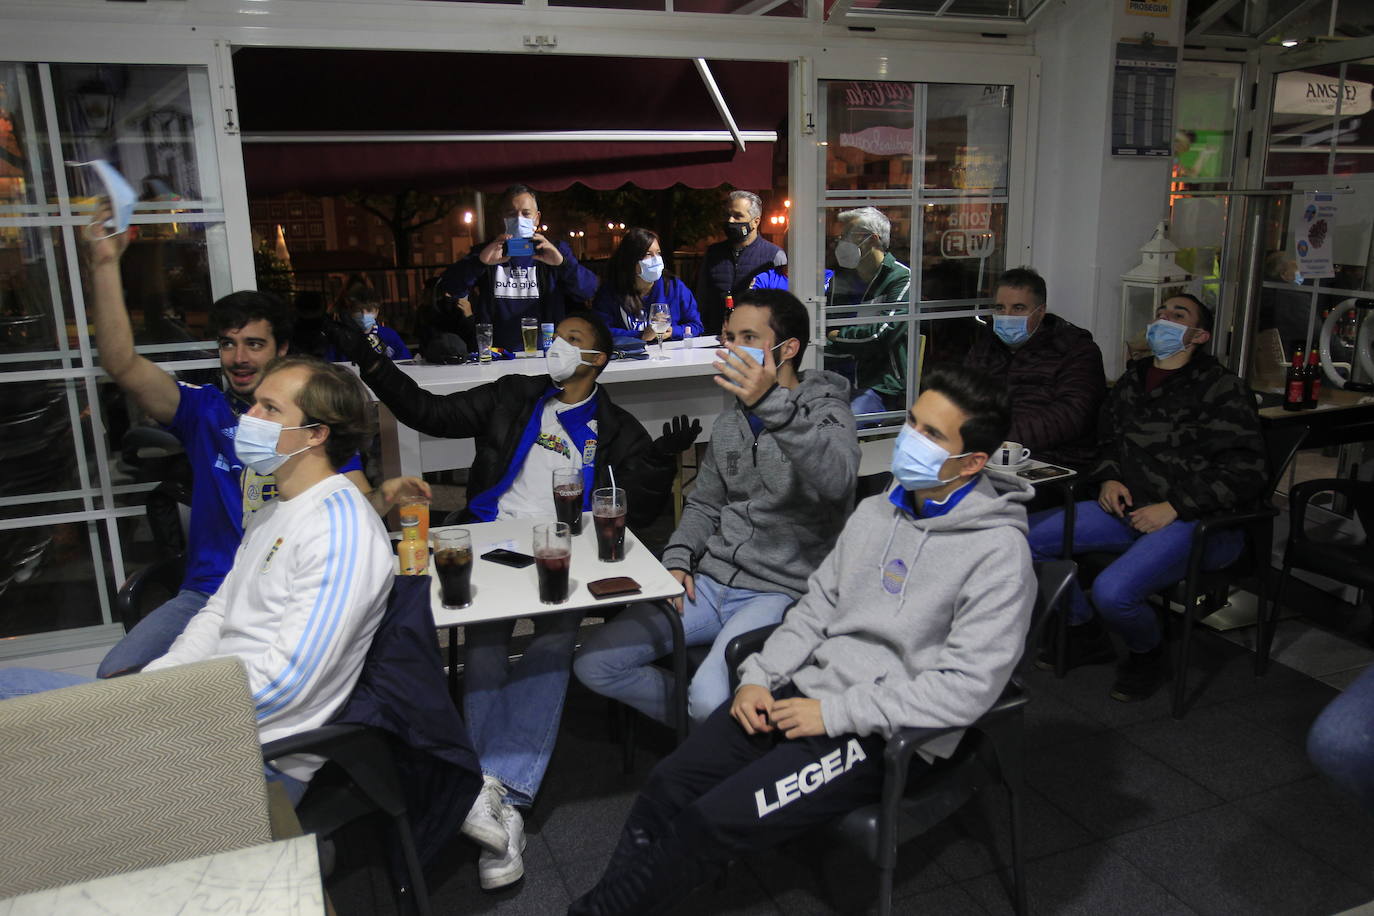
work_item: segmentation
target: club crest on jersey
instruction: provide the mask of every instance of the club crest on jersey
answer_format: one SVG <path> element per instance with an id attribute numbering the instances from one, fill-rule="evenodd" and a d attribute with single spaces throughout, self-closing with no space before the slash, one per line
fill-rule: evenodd
<path id="1" fill-rule="evenodd" d="M 582 464 L 589 465 L 594 463 L 595 456 L 597 448 L 597 439 L 589 439 L 583 447 L 582 458 Z"/>
<path id="2" fill-rule="evenodd" d="M 260 568 L 260 574 L 265 574 L 268 570 L 272 561 L 283 543 L 283 539 L 279 536 L 269 550 Z"/>

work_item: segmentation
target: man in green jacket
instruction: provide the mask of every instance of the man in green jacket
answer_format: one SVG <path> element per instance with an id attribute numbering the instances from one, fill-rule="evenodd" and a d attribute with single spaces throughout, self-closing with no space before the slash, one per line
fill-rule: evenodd
<path id="1" fill-rule="evenodd" d="M 908 314 L 908 299 L 911 271 L 890 253 L 891 220 L 874 206 L 842 211 L 838 216 L 842 227 L 833 252 L 837 268 L 829 279 L 827 297 L 828 306 L 856 305 L 858 314 L 882 318 Z M 855 415 L 905 408 L 908 355 L 908 323 L 882 321 L 873 324 L 851 325 L 828 332 L 827 355 L 852 358 L 855 362 L 855 392 L 851 405 Z"/>

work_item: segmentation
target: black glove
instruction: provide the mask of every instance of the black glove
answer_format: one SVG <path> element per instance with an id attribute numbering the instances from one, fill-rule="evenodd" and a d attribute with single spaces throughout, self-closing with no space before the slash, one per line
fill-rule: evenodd
<path id="1" fill-rule="evenodd" d="M 357 326 L 326 317 L 323 327 L 325 336 L 335 351 L 342 354 L 358 365 L 360 370 L 365 372 L 375 367 L 382 357 L 375 349 L 365 334 Z"/>
<path id="2" fill-rule="evenodd" d="M 675 456 L 692 446 L 702 431 L 700 420 L 689 420 L 688 415 L 679 415 L 663 425 L 663 434 L 654 444 L 658 451 L 664 455 Z"/>

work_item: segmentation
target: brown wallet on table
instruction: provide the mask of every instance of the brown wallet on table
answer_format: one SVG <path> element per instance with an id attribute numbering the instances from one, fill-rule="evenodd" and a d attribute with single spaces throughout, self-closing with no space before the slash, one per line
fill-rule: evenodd
<path id="1" fill-rule="evenodd" d="M 640 584 L 631 577 L 622 576 L 599 579 L 588 583 L 587 588 L 594 597 L 599 599 L 624 595 L 638 594 L 641 590 Z"/>

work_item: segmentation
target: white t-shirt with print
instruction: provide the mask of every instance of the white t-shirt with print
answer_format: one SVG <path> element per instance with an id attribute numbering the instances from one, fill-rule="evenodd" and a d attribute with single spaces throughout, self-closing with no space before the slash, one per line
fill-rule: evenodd
<path id="1" fill-rule="evenodd" d="M 557 468 L 582 468 L 585 458 L 557 417 L 562 412 L 587 405 L 588 398 L 573 404 L 564 404 L 552 396 L 543 406 L 539 433 L 511 487 L 499 499 L 497 519 L 540 517 L 554 518 L 556 513 L 552 495 L 553 471 Z M 588 424 L 595 433 L 597 424 L 594 418 Z"/>

